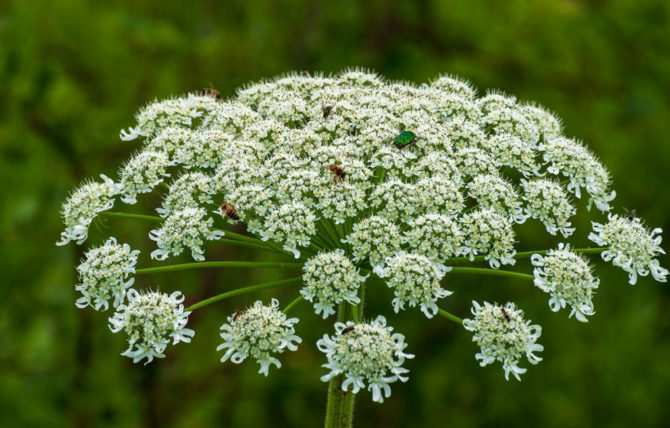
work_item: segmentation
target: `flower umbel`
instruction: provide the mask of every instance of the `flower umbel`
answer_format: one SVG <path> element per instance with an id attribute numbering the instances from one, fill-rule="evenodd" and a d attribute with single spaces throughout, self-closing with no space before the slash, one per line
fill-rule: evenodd
<path id="1" fill-rule="evenodd" d="M 465 329 L 473 332 L 473 342 L 477 343 L 482 350 L 474 356 L 479 360 L 482 367 L 497 361 L 502 362 L 506 380 L 509 380 L 509 373 L 513 374 L 518 381 L 521 374 L 525 373 L 527 369 L 517 366 L 524 355 L 531 364 L 536 364 L 542 359 L 533 353 L 543 351 L 543 346 L 536 343 L 541 333 L 541 327 L 537 325 L 531 325 L 529 321 L 524 321 L 523 312 L 510 302 L 503 305 L 492 305 L 486 301 L 482 307 L 478 302 L 473 301 L 472 313 L 475 319 L 463 319 L 463 325 Z"/>
<path id="2" fill-rule="evenodd" d="M 343 250 L 339 249 L 331 252 L 321 253 L 305 261 L 303 279 L 305 287 L 300 291 L 304 298 L 314 304 L 316 314 L 322 313 L 324 319 L 335 313 L 334 306 L 343 301 L 353 304 L 361 303 L 357 293 L 360 286 L 368 276 L 362 276 Z"/>
<path id="3" fill-rule="evenodd" d="M 288 318 L 278 308 L 280 303 L 273 298 L 270 305 L 263 305 L 261 301 L 256 301 L 253 306 L 229 316 L 228 321 L 221 326 L 221 337 L 224 341 L 216 350 L 225 350 L 220 362 L 230 360 L 237 365 L 249 357 L 254 358 L 260 365 L 259 372 L 267 376 L 270 366 L 275 365 L 278 369 L 282 364 L 273 354 L 283 353 L 285 349 L 292 351 L 297 350 L 297 345 L 303 340 L 295 334 L 294 324 L 298 322 L 298 318 Z"/>
<path id="4" fill-rule="evenodd" d="M 406 359 L 411 359 L 415 355 L 404 353 L 406 346 L 403 335 L 399 333 L 392 333 L 393 327 L 386 327 L 386 321 L 383 316 L 379 316 L 374 320 L 368 323 L 355 324 L 350 321 L 346 323 L 337 322 L 334 326 L 336 332 L 331 336 L 326 334 L 317 342 L 317 346 L 321 352 L 325 353 L 328 360 L 323 366 L 331 371 L 320 378 L 325 383 L 334 377 L 342 374 L 345 378 L 342 384 L 342 390 L 347 391 L 351 390 L 354 394 L 366 387 L 372 392 L 372 399 L 376 402 L 382 402 L 391 395 L 390 383 L 397 381 L 406 382 L 408 370 L 402 367 Z"/>
<path id="5" fill-rule="evenodd" d="M 76 305 L 81 308 L 89 306 L 97 310 L 108 310 L 110 300 L 113 307 L 117 307 L 124 301 L 126 290 L 134 284 L 134 278 L 127 277 L 134 272 L 139 250 L 132 250 L 128 244 L 118 244 L 116 238 L 112 237 L 107 240 L 103 246 L 91 249 L 85 253 L 85 259 L 77 268 L 79 274 L 80 282 L 75 289 L 83 294 L 77 301 Z"/>
<path id="6" fill-rule="evenodd" d="M 116 308 L 116 313 L 109 318 L 110 328 L 114 333 L 124 331 L 128 336 L 129 348 L 121 354 L 133 359 L 134 364 L 146 358 L 145 366 L 156 358 L 163 358 L 165 349 L 169 343 L 189 342 L 195 334 L 193 330 L 186 328 L 189 312 L 184 312 L 183 302 L 184 298 L 181 292 L 174 292 L 170 295 L 156 291 L 141 292 L 131 289 L 127 292 L 128 302 Z"/>
<path id="7" fill-rule="evenodd" d="M 574 315 L 579 321 L 588 322 L 586 316 L 595 314 L 592 299 L 594 291 L 598 286 L 599 280 L 593 277 L 592 269 L 585 258 L 570 251 L 569 244 L 560 243 L 557 250 L 549 250 L 545 256 L 534 254 L 530 259 L 535 268 L 533 272 L 535 277 L 534 284 L 542 290 L 550 294 L 549 305 L 551 310 L 555 312 L 568 305 L 572 308 L 570 316 Z"/>
<path id="8" fill-rule="evenodd" d="M 662 282 L 667 282 L 668 270 L 660 266 L 660 262 L 655 257 L 660 254 L 666 254 L 660 246 L 662 229 L 656 228 L 650 232 L 642 224 L 641 219 L 623 217 L 613 214 L 608 214 L 608 223 L 604 224 L 593 222 L 593 232 L 589 234 L 589 239 L 598 244 L 610 248 L 602 253 L 603 260 L 612 261 L 613 265 L 621 268 L 629 273 L 629 284 L 635 284 L 638 275 L 645 276 L 651 273 L 655 280 Z"/>

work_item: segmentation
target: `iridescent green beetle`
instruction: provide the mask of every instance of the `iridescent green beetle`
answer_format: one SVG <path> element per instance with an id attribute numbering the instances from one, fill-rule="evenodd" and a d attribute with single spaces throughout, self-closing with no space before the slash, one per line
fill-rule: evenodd
<path id="1" fill-rule="evenodd" d="M 327 105 L 322 107 L 323 113 L 323 118 L 326 119 L 328 118 L 334 107 L 334 105 Z"/>
<path id="2" fill-rule="evenodd" d="M 407 146 L 408 145 L 413 143 L 416 138 L 416 136 L 413 132 L 409 131 L 402 131 L 395 139 L 394 144 L 397 148 L 401 149 Z"/>

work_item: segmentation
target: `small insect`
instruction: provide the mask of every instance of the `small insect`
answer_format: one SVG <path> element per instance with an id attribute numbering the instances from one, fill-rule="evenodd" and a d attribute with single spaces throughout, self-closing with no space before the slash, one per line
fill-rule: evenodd
<path id="1" fill-rule="evenodd" d="M 221 215 L 223 218 L 227 217 L 233 220 L 239 220 L 239 216 L 236 211 L 235 207 L 231 204 L 227 202 L 223 202 L 220 207 L 220 211 Z"/>
<path id="2" fill-rule="evenodd" d="M 336 182 L 338 181 L 341 182 L 346 178 L 346 173 L 342 168 L 341 166 L 334 164 L 329 164 L 328 166 L 327 164 L 327 169 L 332 173 Z"/>
<path id="3" fill-rule="evenodd" d="M 301 70 L 300 72 L 301 76 L 307 77 L 311 76 L 310 75 L 309 71 L 305 70 Z"/>
<path id="4" fill-rule="evenodd" d="M 401 149 L 411 144 L 415 141 L 416 137 L 416 136 L 413 132 L 409 131 L 403 131 L 396 137 L 394 141 L 394 145 L 398 148 Z"/>
<path id="5" fill-rule="evenodd" d="M 628 210 L 627 208 L 623 207 L 623 209 L 625 213 L 628 218 L 628 220 L 632 222 L 636 218 L 636 209 Z"/>
<path id="6" fill-rule="evenodd" d="M 205 96 L 210 96 L 214 98 L 218 101 L 222 98 L 221 94 L 218 90 L 211 88 L 205 88 L 201 90 L 200 89 L 199 94 Z"/>
<path id="7" fill-rule="evenodd" d="M 325 105 L 322 107 L 323 113 L 323 118 L 326 119 L 327 119 L 332 112 L 334 107 L 334 105 Z"/>
<path id="8" fill-rule="evenodd" d="M 342 335 L 344 335 L 354 330 L 355 326 L 356 325 L 352 325 L 350 326 L 345 328 L 339 333 Z"/>
<path id="9" fill-rule="evenodd" d="M 232 318 L 232 320 L 234 323 L 243 312 L 243 310 L 241 309 L 237 309 L 234 314 Z"/>
<path id="10" fill-rule="evenodd" d="M 508 323 L 510 322 L 510 318 L 509 315 L 502 305 L 501 308 L 500 307 L 503 316 L 506 322 Z"/>

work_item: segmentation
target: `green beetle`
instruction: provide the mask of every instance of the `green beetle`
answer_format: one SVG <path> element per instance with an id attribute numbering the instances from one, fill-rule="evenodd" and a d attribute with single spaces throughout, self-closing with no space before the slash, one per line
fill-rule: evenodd
<path id="1" fill-rule="evenodd" d="M 409 131 L 403 131 L 396 137 L 394 141 L 394 145 L 398 148 L 401 149 L 414 142 L 416 138 L 416 136 L 413 132 Z"/>

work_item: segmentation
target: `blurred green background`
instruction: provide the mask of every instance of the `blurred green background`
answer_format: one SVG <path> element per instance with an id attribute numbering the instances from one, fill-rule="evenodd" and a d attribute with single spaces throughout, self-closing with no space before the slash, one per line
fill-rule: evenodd
<path id="1" fill-rule="evenodd" d="M 334 72 L 357 65 L 373 68 L 387 77 L 422 82 L 446 72 L 470 79 L 481 91 L 494 87 L 541 103 L 562 116 L 567 134 L 583 139 L 612 171 L 618 196 L 615 204 L 635 209 L 651 225 L 670 230 L 667 210 L 670 205 L 670 2 L 629 0 L 604 1 L 518 0 L 504 2 L 440 1 L 244 1 L 162 2 L 148 1 L 18 0 L 0 2 L 0 398 L 0 427 L 161 426 L 320 427 L 325 409 L 326 385 L 320 382 L 322 358 L 312 343 L 332 326 L 313 315 L 308 304 L 299 306 L 294 313 L 303 319 L 297 330 L 307 343 L 282 359 L 284 367 L 265 378 L 257 374 L 256 363 L 219 364 L 218 325 L 236 308 L 250 303 L 255 296 L 235 298 L 192 315 L 191 323 L 197 331 L 193 344 L 169 347 L 169 357 L 145 367 L 118 355 L 125 349 L 123 336 L 110 333 L 105 314 L 75 309 L 75 266 L 83 251 L 75 246 L 55 247 L 61 228 L 58 209 L 68 192 L 84 178 L 104 173 L 114 178 L 118 167 L 137 146 L 118 140 L 119 129 L 133 124 L 132 115 L 146 101 L 213 85 L 227 96 L 243 83 L 295 69 Z M 504 380 L 500 366 L 478 368 L 470 335 L 445 319 L 428 320 L 418 311 L 392 314 L 388 289 L 372 291 L 368 314 L 383 313 L 406 338 L 416 358 L 408 363 L 410 382 L 393 386 L 393 396 L 382 405 L 372 403 L 367 392 L 358 397 L 356 419 L 358 427 L 529 426 L 566 427 L 597 426 L 624 427 L 668 426 L 670 422 L 670 295 L 667 286 L 645 278 L 634 287 L 627 284 L 627 274 L 600 263 L 597 271 L 602 280 L 592 321 L 585 325 L 548 310 L 545 295 L 526 282 L 455 276 L 449 287 L 457 292 L 442 305 L 461 316 L 467 315 L 470 299 L 515 300 L 531 319 L 543 326 L 544 362 L 528 370 L 521 383 Z M 277 271 L 211 270 L 137 278 L 137 285 L 183 290 L 191 302 L 226 289 L 276 278 Z M 108 233 L 143 249 L 138 266 L 149 265 L 148 224 L 111 219 L 100 232 L 94 231 L 87 245 L 98 245 Z M 519 250 L 553 246 L 558 241 L 521 228 Z M 267 259 L 262 255 L 223 248 L 209 248 L 208 259 Z M 575 243 L 587 244 L 588 218 L 579 219 Z M 297 294 L 295 289 L 263 294 L 286 303 Z"/>

